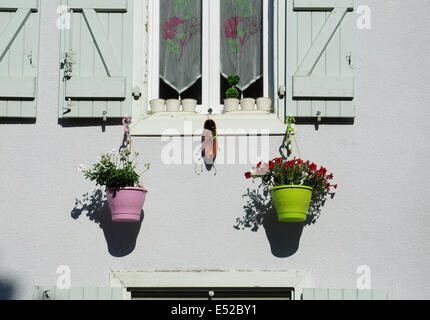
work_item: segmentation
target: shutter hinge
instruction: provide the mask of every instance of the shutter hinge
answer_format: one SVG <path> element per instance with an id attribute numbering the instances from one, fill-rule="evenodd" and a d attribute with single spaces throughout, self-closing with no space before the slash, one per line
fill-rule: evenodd
<path id="1" fill-rule="evenodd" d="M 63 69 L 63 76 L 64 80 L 70 80 L 72 76 L 73 68 L 73 64 L 76 64 L 76 62 L 73 57 L 76 53 L 72 50 L 68 51 L 66 51 L 64 55 L 64 59 L 61 63 L 61 69 Z"/>
<path id="2" fill-rule="evenodd" d="M 69 98 L 66 103 L 66 106 L 62 109 L 64 110 L 64 114 L 68 113 L 72 111 L 72 107 L 75 105 L 72 101 L 71 98 Z"/>
<path id="3" fill-rule="evenodd" d="M 32 49 L 27 56 L 28 59 L 31 67 L 35 68 L 35 66 L 33 64 L 33 54 Z"/>
<path id="4" fill-rule="evenodd" d="M 346 56 L 346 59 L 350 68 L 353 70 L 355 69 L 355 67 L 352 62 L 352 54 L 350 51 L 349 55 Z"/>

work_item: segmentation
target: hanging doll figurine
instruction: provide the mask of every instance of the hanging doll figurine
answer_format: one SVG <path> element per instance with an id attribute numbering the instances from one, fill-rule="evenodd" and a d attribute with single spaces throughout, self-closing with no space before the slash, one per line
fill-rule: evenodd
<path id="1" fill-rule="evenodd" d="M 205 121 L 202 135 L 202 156 L 203 160 L 206 165 L 207 169 L 210 170 L 214 164 L 217 154 L 217 132 L 216 125 L 214 121 L 210 119 Z"/>

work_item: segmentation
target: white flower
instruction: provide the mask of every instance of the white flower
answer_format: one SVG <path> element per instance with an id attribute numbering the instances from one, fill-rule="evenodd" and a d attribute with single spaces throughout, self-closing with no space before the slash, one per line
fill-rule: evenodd
<path id="1" fill-rule="evenodd" d="M 85 165 L 84 164 L 80 164 L 77 168 L 77 171 L 82 172 L 86 169 Z"/>
<path id="2" fill-rule="evenodd" d="M 253 168 L 253 171 L 254 169 L 256 175 L 265 175 L 269 170 L 269 165 L 264 163 L 262 163 L 260 167 L 256 168 Z"/>

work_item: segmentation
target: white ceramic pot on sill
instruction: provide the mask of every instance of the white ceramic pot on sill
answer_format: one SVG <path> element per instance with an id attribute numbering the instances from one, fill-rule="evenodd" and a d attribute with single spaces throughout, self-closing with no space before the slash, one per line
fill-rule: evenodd
<path id="1" fill-rule="evenodd" d="M 182 102 L 182 107 L 184 112 L 188 112 L 195 113 L 196 111 L 197 104 L 197 100 L 195 99 L 183 99 Z"/>
<path id="2" fill-rule="evenodd" d="M 179 112 L 180 110 L 180 100 L 178 99 L 167 99 L 166 102 L 167 112 Z"/>
<path id="3" fill-rule="evenodd" d="M 227 112 L 238 111 L 239 109 L 239 99 L 233 98 L 228 98 L 224 100 L 224 111 Z"/>
<path id="4" fill-rule="evenodd" d="M 255 111 L 255 99 L 251 98 L 245 98 L 240 101 L 241 109 L 243 111 Z"/>
<path id="5" fill-rule="evenodd" d="M 256 100 L 257 105 L 257 109 L 258 111 L 271 112 L 272 110 L 272 99 L 267 97 L 261 97 Z"/>
<path id="6" fill-rule="evenodd" d="M 155 99 L 150 101 L 151 111 L 153 113 L 165 112 L 165 108 L 166 102 L 164 99 Z"/>

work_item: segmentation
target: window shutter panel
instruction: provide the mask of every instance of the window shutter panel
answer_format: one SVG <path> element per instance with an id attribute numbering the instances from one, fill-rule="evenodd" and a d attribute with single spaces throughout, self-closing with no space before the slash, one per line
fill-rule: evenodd
<path id="1" fill-rule="evenodd" d="M 0 117 L 32 118 L 36 118 L 36 102 L 39 48 L 40 0 L 0 0 Z"/>
<path id="2" fill-rule="evenodd" d="M 133 38 L 133 1 L 127 0 L 63 0 L 62 2 L 70 12 L 70 28 L 64 28 L 61 33 L 61 47 L 62 55 L 61 65 L 60 118 L 118 118 L 132 114 Z"/>
<path id="3" fill-rule="evenodd" d="M 354 98 L 354 35 L 355 25 L 354 0 L 288 0 L 285 5 L 285 17 L 278 20 L 285 20 L 285 49 L 286 53 L 285 62 L 285 78 L 286 96 L 285 103 L 286 115 L 291 114 L 298 117 L 315 117 L 319 115 L 323 117 L 355 117 Z M 282 85 L 283 78 L 277 82 Z"/>
<path id="4" fill-rule="evenodd" d="M 128 298 L 128 294 L 125 288 L 94 287 L 74 287 L 68 290 L 61 290 L 53 286 L 36 286 L 34 289 L 33 300 L 125 300 Z"/>
<path id="5" fill-rule="evenodd" d="M 324 289 L 316 288 L 318 289 L 311 288 L 307 288 L 302 290 L 302 300 L 388 300 L 388 296 L 386 292 L 381 290 L 368 290 L 346 289 Z"/>

